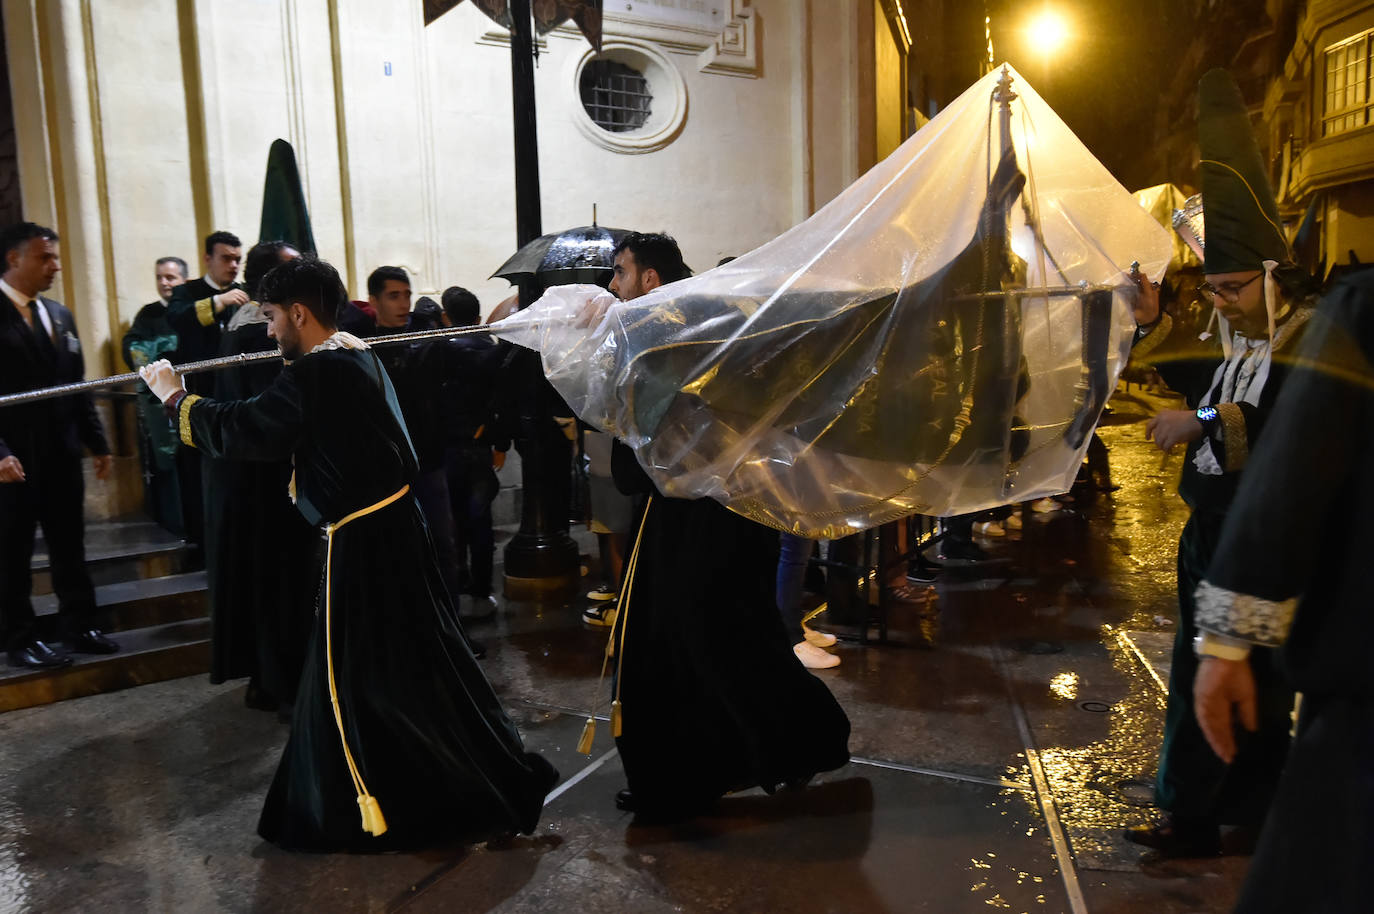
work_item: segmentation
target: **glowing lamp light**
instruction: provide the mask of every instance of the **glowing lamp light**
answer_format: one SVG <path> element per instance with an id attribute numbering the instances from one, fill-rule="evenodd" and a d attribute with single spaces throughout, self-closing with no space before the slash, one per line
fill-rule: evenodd
<path id="1" fill-rule="evenodd" d="M 1069 28 L 1065 19 L 1056 12 L 1046 9 L 1041 12 L 1031 21 L 1028 31 L 1030 40 L 1037 51 L 1046 56 L 1052 54 L 1064 45 L 1069 37 Z"/>

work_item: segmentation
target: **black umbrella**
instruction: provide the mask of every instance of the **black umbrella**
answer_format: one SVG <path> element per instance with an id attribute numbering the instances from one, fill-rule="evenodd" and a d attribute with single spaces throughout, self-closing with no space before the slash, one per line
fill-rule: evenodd
<path id="1" fill-rule="evenodd" d="M 631 232 L 621 229 L 605 227 L 593 224 L 544 235 L 523 246 L 492 275 L 517 284 L 527 279 L 536 279 L 546 286 L 583 282 L 602 284 L 613 267 L 613 252 L 619 241 Z"/>

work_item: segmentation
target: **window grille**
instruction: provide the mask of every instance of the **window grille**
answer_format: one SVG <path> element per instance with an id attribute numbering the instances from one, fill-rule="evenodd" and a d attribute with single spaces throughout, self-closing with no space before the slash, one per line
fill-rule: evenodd
<path id="1" fill-rule="evenodd" d="M 1370 91 L 1370 46 L 1374 30 L 1354 36 L 1328 48 L 1325 53 L 1325 72 L 1322 117 L 1322 136 L 1329 136 L 1360 128 L 1371 123 L 1371 108 L 1374 104 Z"/>
<path id="2" fill-rule="evenodd" d="M 582 70 L 579 87 L 582 104 L 593 122 L 605 130 L 618 133 L 636 130 L 644 126 L 650 117 L 652 98 L 647 79 L 644 74 L 625 64 L 614 60 L 597 59 L 588 62 Z"/>

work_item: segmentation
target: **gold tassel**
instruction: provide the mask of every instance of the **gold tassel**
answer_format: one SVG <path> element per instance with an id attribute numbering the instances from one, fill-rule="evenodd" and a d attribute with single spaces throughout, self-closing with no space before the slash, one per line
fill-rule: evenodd
<path id="1" fill-rule="evenodd" d="M 576 751 L 587 756 L 591 754 L 595 735 L 596 725 L 596 721 L 594 717 L 589 717 L 586 721 Z"/>
<path id="2" fill-rule="evenodd" d="M 620 738 L 622 734 L 622 705 L 620 699 L 615 699 L 612 703 L 610 715 L 612 734 L 613 738 Z"/>
<path id="3" fill-rule="evenodd" d="M 370 795 L 359 795 L 357 799 L 362 816 L 362 827 L 364 831 L 374 836 L 379 836 L 387 832 L 387 825 L 379 805 L 375 797 Z"/>

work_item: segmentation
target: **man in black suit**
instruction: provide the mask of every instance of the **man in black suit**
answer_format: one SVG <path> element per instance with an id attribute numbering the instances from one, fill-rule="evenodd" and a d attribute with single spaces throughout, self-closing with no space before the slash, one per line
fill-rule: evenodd
<path id="1" fill-rule="evenodd" d="M 63 635 L 72 652 L 110 654 L 119 649 L 94 626 L 97 613 L 93 585 L 85 569 L 82 454 L 83 446 L 92 453 L 97 479 L 106 480 L 111 468 L 110 450 L 91 396 L 81 394 L 0 409 L 0 635 L 12 665 L 46 668 L 69 665 L 70 657 L 35 638 L 30 566 L 36 528 L 41 523 L 48 546 L 54 591 L 58 597 Z M 0 232 L 0 255 L 5 259 L 0 284 L 0 395 L 82 380 L 84 361 L 72 313 L 58 302 L 42 297 L 60 268 L 58 237 L 52 230 L 25 221 Z"/>

